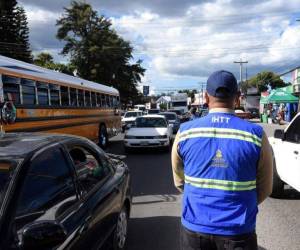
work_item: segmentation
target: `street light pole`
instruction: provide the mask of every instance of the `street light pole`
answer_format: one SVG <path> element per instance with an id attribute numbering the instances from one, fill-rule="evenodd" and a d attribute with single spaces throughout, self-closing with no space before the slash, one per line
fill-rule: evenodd
<path id="1" fill-rule="evenodd" d="M 241 84 L 243 79 L 241 78 L 243 78 L 242 73 L 243 75 L 243 71 L 242 67 L 243 69 L 243 64 L 249 63 L 247 62 L 249 61 L 242 61 L 242 59 L 239 60 L 241 61 L 234 61 L 234 63 L 236 63 L 240 64 L 240 84 Z"/>

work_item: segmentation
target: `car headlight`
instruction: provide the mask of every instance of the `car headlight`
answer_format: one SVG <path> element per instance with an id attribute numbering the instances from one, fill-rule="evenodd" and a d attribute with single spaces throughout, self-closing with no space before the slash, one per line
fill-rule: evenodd
<path id="1" fill-rule="evenodd" d="M 130 135 L 125 135 L 125 137 L 123 138 L 128 139 L 135 139 L 137 137 Z"/>

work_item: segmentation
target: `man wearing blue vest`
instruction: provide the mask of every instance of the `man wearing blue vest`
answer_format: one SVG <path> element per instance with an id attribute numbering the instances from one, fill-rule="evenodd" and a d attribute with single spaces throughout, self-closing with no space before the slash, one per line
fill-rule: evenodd
<path id="1" fill-rule="evenodd" d="M 257 250 L 257 241 L 255 229 L 256 225 L 256 217 L 258 210 L 258 205 L 270 195 L 272 188 L 272 152 L 267 138 L 261 126 L 243 120 L 235 116 L 234 108 L 239 96 L 237 81 L 232 73 L 223 70 L 214 72 L 207 80 L 207 86 L 206 101 L 209 107 L 209 114 L 202 118 L 187 122 L 182 124 L 174 142 L 172 152 L 172 166 L 175 185 L 183 194 L 181 242 L 181 250 L 208 250 L 212 249 L 221 250 L 225 249 L 236 250 Z"/>

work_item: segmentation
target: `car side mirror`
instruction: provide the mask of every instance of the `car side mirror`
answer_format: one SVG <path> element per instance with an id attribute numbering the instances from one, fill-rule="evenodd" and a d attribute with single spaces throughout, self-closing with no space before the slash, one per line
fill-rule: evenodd
<path id="1" fill-rule="evenodd" d="M 50 249 L 64 242 L 67 238 L 67 234 L 63 226 L 55 221 L 38 221 L 25 226 L 22 233 L 22 239 L 21 246 L 22 244 L 22 249 L 26 250 L 33 249 Z"/>
<path id="2" fill-rule="evenodd" d="M 284 130 L 280 129 L 276 129 L 274 132 L 274 138 L 281 139 L 283 140 L 284 138 Z"/>

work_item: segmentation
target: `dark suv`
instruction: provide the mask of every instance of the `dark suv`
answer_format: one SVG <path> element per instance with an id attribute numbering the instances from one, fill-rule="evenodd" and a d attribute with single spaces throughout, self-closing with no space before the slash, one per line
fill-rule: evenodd
<path id="1" fill-rule="evenodd" d="M 131 203 L 129 169 L 117 156 L 108 156 L 97 145 L 86 139 L 78 137 L 61 135 L 5 134 L 0 140 L 0 235 L 0 249 L 119 249 L 124 249 L 127 233 L 127 227 Z"/>

